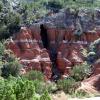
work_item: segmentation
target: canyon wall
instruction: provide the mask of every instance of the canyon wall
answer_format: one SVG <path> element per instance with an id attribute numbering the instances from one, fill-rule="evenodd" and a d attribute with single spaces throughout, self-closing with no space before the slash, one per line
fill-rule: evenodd
<path id="1" fill-rule="evenodd" d="M 7 46 L 7 48 L 11 49 L 14 53 L 16 56 L 20 58 L 20 61 L 23 65 L 26 72 L 30 70 L 35 70 L 42 71 L 44 74 L 46 79 L 51 79 L 51 77 L 57 73 L 57 72 L 61 74 L 62 77 L 70 75 L 70 71 L 72 67 L 78 64 L 80 64 L 86 61 L 86 57 L 84 53 L 84 51 L 90 49 L 88 48 L 90 44 L 90 43 L 95 41 L 95 40 L 100 38 L 100 31 L 99 24 L 98 24 L 91 22 L 91 18 L 88 16 L 90 18 L 83 20 L 83 18 L 88 17 L 82 13 L 82 10 L 79 14 L 79 18 L 81 20 L 77 22 L 76 18 L 75 20 L 75 15 L 74 15 L 68 11 L 63 11 L 59 13 L 51 16 L 42 20 L 41 22 L 37 23 L 35 23 L 29 27 L 21 27 L 20 32 L 14 34 L 12 38 L 8 41 Z M 79 28 L 79 31 L 81 31 L 80 26 L 81 25 L 82 30 L 82 34 L 79 35 L 75 34 L 75 30 L 76 32 Z M 77 24 L 79 23 L 80 25 Z"/>
<path id="2" fill-rule="evenodd" d="M 94 40 L 99 38 L 99 36 L 96 32 L 94 36 L 94 33 L 89 33 L 83 36 L 82 37 L 82 41 L 81 39 L 76 41 L 75 39 L 75 35 L 74 37 L 73 32 L 71 32 L 68 34 L 66 30 L 48 29 L 47 30 L 48 42 L 48 47 L 44 48 L 43 41 L 41 38 L 41 35 L 39 30 L 31 26 L 30 28 L 22 27 L 19 33 L 14 34 L 13 38 L 8 42 L 7 48 L 11 49 L 14 53 L 16 56 L 20 58 L 20 62 L 24 65 L 25 70 L 28 71 L 33 69 L 34 70 L 43 71 L 43 72 L 46 76 L 47 79 L 50 79 L 52 75 L 52 67 L 54 67 L 53 64 L 54 63 L 59 71 L 62 75 L 67 75 L 69 74 L 72 67 L 78 64 L 79 64 L 83 63 L 86 59 L 85 60 L 85 56 L 83 53 L 84 49 L 88 49 L 88 47 L 89 43 L 94 41 Z M 86 39 L 83 39 L 84 38 Z"/>

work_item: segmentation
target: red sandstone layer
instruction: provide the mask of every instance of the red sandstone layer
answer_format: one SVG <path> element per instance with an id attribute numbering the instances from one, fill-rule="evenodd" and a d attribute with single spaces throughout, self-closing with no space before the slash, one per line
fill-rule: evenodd
<path id="1" fill-rule="evenodd" d="M 40 33 L 40 29 L 39 27 L 31 26 L 28 30 L 26 27 L 22 27 L 19 33 L 14 34 L 13 38 L 11 39 L 7 45 L 7 48 L 11 49 L 17 57 L 19 57 L 22 64 L 23 64 L 26 71 L 26 72 L 33 69 L 34 70 L 44 71 L 43 72 L 48 80 L 49 79 L 50 79 L 52 74 L 52 70 L 51 72 L 52 67 L 52 63 L 50 59 L 49 52 L 50 52 L 49 50 L 55 49 L 57 54 L 56 62 L 57 66 L 61 73 L 66 75 L 70 73 L 70 69 L 75 65 L 83 63 L 85 59 L 84 60 L 84 55 L 82 54 L 82 50 L 88 48 L 88 44 L 89 44 L 95 40 L 99 38 L 100 38 L 100 34 L 98 32 L 94 33 L 92 32 L 81 35 L 80 40 L 76 40 L 76 38 L 74 34 L 73 35 L 73 30 L 69 29 L 61 29 L 51 28 L 47 28 L 47 32 L 49 44 L 49 48 L 47 51 L 43 46 L 43 45 Z"/>

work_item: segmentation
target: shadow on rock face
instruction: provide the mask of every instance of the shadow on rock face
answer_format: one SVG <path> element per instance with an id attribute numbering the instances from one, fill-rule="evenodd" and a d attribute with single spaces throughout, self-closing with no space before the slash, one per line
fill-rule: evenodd
<path id="1" fill-rule="evenodd" d="M 48 44 L 49 46 L 48 39 L 47 30 L 44 26 L 43 23 L 40 27 L 41 31 L 41 36 L 44 48 L 48 49 Z"/>

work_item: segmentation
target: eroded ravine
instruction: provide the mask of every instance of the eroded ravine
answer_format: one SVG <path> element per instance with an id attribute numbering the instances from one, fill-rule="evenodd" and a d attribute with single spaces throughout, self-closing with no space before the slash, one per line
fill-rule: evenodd
<path id="1" fill-rule="evenodd" d="M 67 76 L 70 72 L 71 68 L 77 64 L 80 64 L 84 62 L 85 60 L 83 53 L 82 55 L 82 50 L 88 48 L 88 44 L 96 39 L 100 38 L 98 33 L 95 33 L 95 35 L 91 33 L 85 34 L 80 37 L 82 41 L 78 40 L 76 42 L 76 37 L 74 36 L 72 31 L 69 31 L 65 29 L 61 30 L 63 29 L 49 28 L 49 29 L 43 26 L 43 25 L 37 28 L 33 26 L 29 28 L 23 27 L 21 29 L 19 33 L 15 34 L 14 35 L 12 39 L 11 38 L 7 46 L 7 47 L 13 51 L 15 55 L 21 59 L 20 61 L 24 66 L 26 72 L 30 70 L 37 70 L 41 71 L 45 74 L 46 78 L 47 79 L 56 78 L 56 79 L 63 75 Z"/>
<path id="2" fill-rule="evenodd" d="M 99 24 L 95 22 L 100 18 L 97 16 L 95 16 L 97 20 L 95 21 L 94 19 L 95 25 L 89 20 L 93 20 L 88 15 L 88 13 L 92 13 L 90 12 L 84 11 L 84 13 L 81 11 L 80 10 L 78 15 L 79 17 L 78 21 L 76 21 L 75 13 L 71 12 L 67 9 L 58 13 L 43 19 L 43 20 L 37 23 L 32 23 L 34 24 L 29 27 L 21 27 L 21 30 L 18 32 L 13 34 L 12 39 L 10 39 L 7 45 L 7 48 L 11 49 L 14 53 L 16 56 L 20 58 L 20 62 L 23 64 L 25 72 L 32 70 L 36 70 L 41 71 L 44 73 L 46 79 L 57 78 L 70 75 L 70 70 L 71 70 L 73 66 L 83 63 L 86 59 L 83 53 L 81 52 L 87 51 L 90 43 L 100 38 L 100 31 Z M 100 11 L 96 11 L 96 13 L 98 16 L 99 12 Z M 87 17 L 85 16 L 88 16 L 88 19 L 86 19 Z M 76 33 L 81 33 L 77 35 Z M 85 19 L 87 20 L 82 20 Z"/>

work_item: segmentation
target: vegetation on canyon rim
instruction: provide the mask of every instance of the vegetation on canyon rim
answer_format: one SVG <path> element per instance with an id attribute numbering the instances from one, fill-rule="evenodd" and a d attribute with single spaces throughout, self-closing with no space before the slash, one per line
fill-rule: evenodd
<path id="1" fill-rule="evenodd" d="M 92 11 L 94 15 L 94 8 L 99 8 L 100 6 L 100 4 L 98 0 L 84 0 L 86 1 L 82 0 L 1 0 L 0 3 L 0 39 L 7 38 L 13 34 L 11 33 L 17 32 L 15 31 L 19 31 L 20 25 L 28 25 L 32 24 L 32 23 L 37 21 L 49 15 L 47 14 L 50 12 L 55 12 L 53 13 L 59 12 L 60 9 L 66 8 L 70 8 L 76 10 L 76 12 L 83 7 L 83 8 L 87 8 L 92 10 Z"/>
<path id="2" fill-rule="evenodd" d="M 0 91 L 0 100 L 51 100 L 49 94 L 50 93 L 52 93 L 58 90 L 62 90 L 66 93 L 71 94 L 75 93 L 75 91 L 80 84 L 80 80 L 81 81 L 85 78 L 86 78 L 91 74 L 91 70 L 90 66 L 86 63 L 78 66 L 75 66 L 72 70 L 71 76 L 66 79 L 60 80 L 57 81 L 57 84 L 53 83 L 46 83 L 44 80 L 44 78 L 43 73 L 35 71 L 28 72 L 28 73 L 24 75 L 20 75 L 20 69 L 23 67 L 19 62 L 18 58 L 15 57 L 11 51 L 7 50 L 6 49 L 4 45 L 5 42 L 4 41 L 2 42 L 1 40 L 0 45 Z M 37 21 L 37 20 L 47 16 L 50 10 L 56 13 L 57 11 L 58 13 L 60 9 L 69 7 L 76 10 L 80 8 L 81 7 L 94 9 L 95 7 L 99 7 L 100 5 L 96 0 L 94 1 L 96 2 L 89 2 L 79 3 L 83 1 L 81 0 L 34 0 L 35 1 L 30 3 L 28 0 L 21 0 L 23 1 L 15 4 L 17 5 L 13 7 L 11 4 L 11 0 L 8 0 L 8 2 L 5 0 L 1 0 L 0 3 L 0 40 L 9 38 L 12 34 L 18 31 L 19 31 L 21 25 L 31 25 L 32 23 Z M 96 41 L 90 45 L 90 52 L 86 56 L 89 63 L 94 61 L 94 60 L 98 58 L 98 54 L 96 54 L 96 49 L 98 44 L 100 44 L 100 40 Z M 82 94 L 80 91 L 76 95 L 81 95 L 81 93 L 84 97 L 86 95 L 83 90 Z"/>

